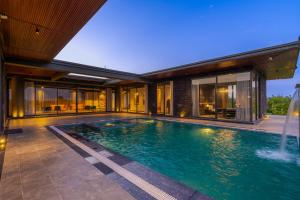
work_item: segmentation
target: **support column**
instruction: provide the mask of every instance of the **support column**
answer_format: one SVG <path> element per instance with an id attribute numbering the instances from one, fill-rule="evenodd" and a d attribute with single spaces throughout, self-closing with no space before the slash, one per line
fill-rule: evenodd
<path id="1" fill-rule="evenodd" d="M 13 77 L 11 80 L 11 97 L 12 113 L 12 117 L 16 118 L 17 117 L 23 117 L 24 115 L 24 79 L 20 77 Z"/>
<path id="2" fill-rule="evenodd" d="M 6 99 L 6 86 L 5 82 L 6 82 L 5 70 L 3 60 L 1 54 L 0 57 L 0 134 L 4 132 L 6 117 L 6 103 L 5 105 Z"/>

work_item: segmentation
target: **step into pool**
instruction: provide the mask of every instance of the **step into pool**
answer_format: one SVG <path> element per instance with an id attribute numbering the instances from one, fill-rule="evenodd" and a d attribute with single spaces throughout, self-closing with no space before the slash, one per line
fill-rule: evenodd
<path id="1" fill-rule="evenodd" d="M 98 143 L 109 149 L 113 150 L 179 182 L 196 189 L 201 192 L 215 199 L 300 199 L 300 154 L 295 137 L 288 137 L 287 144 L 287 148 L 284 157 L 268 156 L 267 152 L 277 152 L 280 144 L 280 135 L 251 131 L 229 129 L 184 123 L 138 118 L 140 119 L 116 120 L 102 121 L 83 125 L 83 124 L 64 125 L 64 129 L 74 132 L 90 140 Z"/>

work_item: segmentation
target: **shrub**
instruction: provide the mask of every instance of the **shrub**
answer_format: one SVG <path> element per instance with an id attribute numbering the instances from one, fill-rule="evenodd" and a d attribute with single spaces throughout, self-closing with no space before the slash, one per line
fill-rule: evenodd
<path id="1" fill-rule="evenodd" d="M 285 115 L 287 114 L 289 105 L 291 100 L 291 96 L 271 96 L 273 97 L 269 97 L 267 101 L 268 107 L 267 111 L 269 114 L 278 115 Z"/>

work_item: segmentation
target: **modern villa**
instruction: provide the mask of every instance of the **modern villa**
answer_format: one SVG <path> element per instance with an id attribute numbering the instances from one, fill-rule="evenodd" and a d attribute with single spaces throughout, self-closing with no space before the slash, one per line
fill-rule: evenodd
<path id="1" fill-rule="evenodd" d="M 77 32 L 101 3 L 97 7 L 94 5 L 88 8 L 89 12 L 81 16 L 76 15 L 72 16 L 73 23 L 62 23 L 63 19 L 49 22 L 44 19 L 43 13 L 39 13 L 37 17 L 32 17 L 26 12 L 18 12 L 18 5 L 13 9 L 9 9 L 7 5 L 2 6 L 1 35 L 1 45 L 2 111 L 2 125 L 7 118 L 14 118 L 106 112 L 123 112 L 207 119 L 214 120 L 226 120 L 247 123 L 254 123 L 263 118 L 266 111 L 266 81 L 271 80 L 292 78 L 295 72 L 299 51 L 299 41 L 233 55 L 193 63 L 143 74 L 136 74 L 57 60 L 52 59 Z M 61 26 L 65 26 L 63 33 L 56 31 Z M 39 8 L 32 7 L 31 10 Z"/>
<path id="2" fill-rule="evenodd" d="M 255 125 L 263 120 L 267 109 L 267 81 L 272 80 L 293 78 L 296 69 L 300 48 L 300 40 L 278 45 L 222 57 L 191 63 L 142 74 L 138 74 L 59 60 L 53 59 L 75 35 L 104 4 L 106 0 L 81 0 L 59 1 L 48 0 L 40 1 L 22 1 L 0 0 L 0 106 L 0 132 L 4 132 L 8 120 L 16 120 L 29 118 L 39 120 L 40 117 L 77 116 L 82 115 L 108 113 L 130 113 L 169 118 L 229 122 L 235 122 L 247 126 Z M 226 137 L 233 137 L 226 132 Z"/>

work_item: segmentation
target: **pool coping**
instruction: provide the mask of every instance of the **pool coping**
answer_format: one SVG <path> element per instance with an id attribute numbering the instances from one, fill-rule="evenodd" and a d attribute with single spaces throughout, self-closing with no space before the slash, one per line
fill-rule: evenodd
<path id="1" fill-rule="evenodd" d="M 84 158 L 106 176 L 119 184 L 124 189 L 131 194 L 134 198 L 143 200 L 146 199 L 163 199 L 170 200 L 168 199 L 199 200 L 208 200 L 212 198 L 205 195 L 196 190 L 176 181 L 171 178 L 161 174 L 131 159 L 103 146 L 102 145 L 84 138 L 73 132 L 67 132 L 61 127 L 64 125 L 51 125 L 45 127 L 60 139 Z M 116 119 L 103 119 L 96 122 L 118 120 Z M 103 155 L 103 152 L 107 152 L 112 156 L 107 156 Z M 85 124 L 83 123 L 72 123 L 66 125 Z M 100 162 L 93 163 L 95 160 Z"/>

